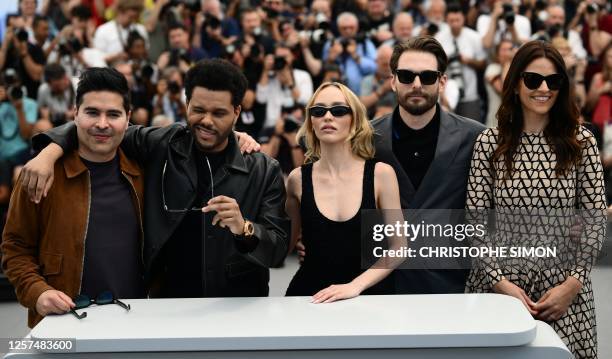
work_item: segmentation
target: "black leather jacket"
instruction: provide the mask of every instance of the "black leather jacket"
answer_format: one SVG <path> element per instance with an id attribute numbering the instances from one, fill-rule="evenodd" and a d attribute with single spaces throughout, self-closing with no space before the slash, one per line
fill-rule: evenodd
<path id="1" fill-rule="evenodd" d="M 230 136 L 225 164 L 216 171 L 214 181 L 215 196 L 224 195 L 235 199 L 240 207 L 243 217 L 252 221 L 255 228 L 254 238 L 248 241 L 236 239 L 229 230 L 215 226 L 213 233 L 203 233 L 205 259 L 202 268 L 205 285 L 204 297 L 238 296 L 264 296 L 268 294 L 269 268 L 281 265 L 287 253 L 290 223 L 285 211 L 285 193 L 284 182 L 278 162 L 262 153 L 242 155 L 234 135 Z M 138 161 L 145 170 L 144 228 L 145 240 L 143 257 L 147 282 L 151 284 L 157 279 L 160 268 L 164 265 L 155 261 L 160 251 L 184 218 L 185 213 L 169 213 L 162 206 L 162 173 L 165 165 L 165 193 L 166 203 L 183 204 L 184 208 L 189 208 L 195 199 L 197 190 L 197 172 L 193 148 L 195 144 L 191 133 L 184 125 L 176 124 L 165 128 L 130 126 L 120 147 L 127 156 Z M 41 149 L 51 141 L 61 146 L 66 152 L 77 147 L 78 141 L 74 124 L 70 123 L 33 137 L 34 149 Z M 150 296 L 156 296 L 153 290 Z"/>

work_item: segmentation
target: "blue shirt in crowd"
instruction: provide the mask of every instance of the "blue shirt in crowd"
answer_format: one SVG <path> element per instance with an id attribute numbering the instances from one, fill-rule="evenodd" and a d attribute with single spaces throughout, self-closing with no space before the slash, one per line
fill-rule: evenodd
<path id="1" fill-rule="evenodd" d="M 22 152 L 29 149 L 28 139 L 24 140 L 21 136 L 19 130 L 19 122 L 15 108 L 10 102 L 2 102 L 0 105 L 0 160 L 14 161 L 19 158 Z M 37 122 L 38 108 L 36 101 L 24 96 L 23 101 L 25 116 L 28 123 L 33 124 Z"/>
<path id="2" fill-rule="evenodd" d="M 373 43 L 368 38 L 366 40 L 357 44 L 357 52 L 360 58 L 359 65 L 349 54 L 342 54 L 336 59 L 336 63 L 340 66 L 342 72 L 345 78 L 345 83 L 355 94 L 360 95 L 361 87 L 361 82 L 364 77 L 375 72 L 377 67 L 375 59 L 376 59 L 376 49 Z M 323 60 L 327 62 L 327 60 L 332 41 L 327 41 L 323 50 Z M 338 39 L 334 41 L 340 41 Z"/>

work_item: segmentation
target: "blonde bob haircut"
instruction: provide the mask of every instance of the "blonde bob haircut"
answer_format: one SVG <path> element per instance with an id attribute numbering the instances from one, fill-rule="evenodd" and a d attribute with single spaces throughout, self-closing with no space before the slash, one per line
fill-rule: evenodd
<path id="1" fill-rule="evenodd" d="M 374 157 L 375 149 L 373 143 L 374 130 L 369 121 L 367 115 L 366 108 L 356 95 L 345 85 L 335 82 L 327 82 L 320 85 L 308 102 L 305 112 L 305 121 L 298 132 L 297 137 L 298 143 L 304 142 L 306 144 L 305 163 L 315 162 L 320 159 L 321 151 L 320 141 L 316 136 L 314 132 L 310 113 L 310 109 L 314 104 L 315 100 L 321 91 L 328 87 L 337 87 L 343 94 L 351 111 L 352 118 L 349 135 L 346 141 L 351 143 L 351 149 L 353 154 L 366 160 Z"/>

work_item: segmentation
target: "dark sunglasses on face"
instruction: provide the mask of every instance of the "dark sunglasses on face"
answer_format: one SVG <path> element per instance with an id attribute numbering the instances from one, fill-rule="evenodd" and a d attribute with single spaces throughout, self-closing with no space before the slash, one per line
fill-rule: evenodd
<path id="1" fill-rule="evenodd" d="M 314 106 L 310 108 L 310 114 L 314 117 L 323 117 L 329 111 L 335 117 L 341 117 L 350 113 L 351 113 L 350 107 L 341 105 L 338 105 L 327 108 L 322 106 Z"/>
<path id="2" fill-rule="evenodd" d="M 535 90 L 539 88 L 543 81 L 546 81 L 547 86 L 549 90 L 556 91 L 560 89 L 564 83 L 564 79 L 563 75 L 559 74 L 553 74 L 546 76 L 537 73 L 529 72 L 522 72 L 521 76 L 526 87 L 531 90 Z"/>
<path id="3" fill-rule="evenodd" d="M 95 299 L 92 299 L 88 296 L 83 294 L 79 295 L 73 299 L 75 306 L 71 311 L 78 319 L 82 319 L 88 316 L 86 312 L 80 314 L 76 313 L 75 310 L 82 309 L 88 307 L 93 304 L 99 305 L 116 304 L 129 311 L 132 307 L 128 304 L 126 304 L 115 298 L 113 293 L 109 291 L 101 292 Z"/>
<path id="4" fill-rule="evenodd" d="M 417 76 L 419 77 L 420 81 L 423 85 L 433 85 L 437 81 L 441 74 L 439 71 L 427 70 L 420 72 L 416 72 L 409 70 L 402 69 L 398 69 L 396 72 L 397 77 L 400 83 L 407 84 L 412 84 Z"/>

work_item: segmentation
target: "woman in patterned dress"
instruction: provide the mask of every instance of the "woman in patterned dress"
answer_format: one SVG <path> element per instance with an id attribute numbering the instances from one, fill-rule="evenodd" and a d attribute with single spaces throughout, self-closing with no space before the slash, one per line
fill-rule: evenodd
<path id="1" fill-rule="evenodd" d="M 605 206 L 603 171 L 595 139 L 591 133 L 578 123 L 579 111 L 572 100 L 572 91 L 565 65 L 561 56 L 551 45 L 540 41 L 532 41 L 522 46 L 515 55 L 503 85 L 502 102 L 497 115 L 498 127 L 486 130 L 479 136 L 475 145 L 468 184 L 467 209 L 495 209 L 496 213 L 523 210 L 592 210 L 603 217 Z M 588 262 L 596 258 L 605 234 L 604 226 L 593 222 L 581 226 L 586 234 L 578 237 L 577 242 L 587 258 L 579 264 L 554 267 L 539 266 L 528 259 L 490 260 L 472 268 L 466 286 L 466 292 L 494 292 L 513 296 L 519 299 L 535 318 L 549 323 L 577 358 L 597 358 L 597 344 L 594 299 Z M 558 226 L 541 226 L 547 232 L 533 236 L 533 232 L 521 233 L 537 241 L 539 236 L 555 238 L 563 229 Z M 499 245 L 499 238 L 518 238 L 509 229 L 498 226 L 496 235 L 491 235 L 494 245 Z M 520 233 L 523 228 L 515 226 L 512 231 Z M 566 231 L 567 238 L 574 238 Z"/>

